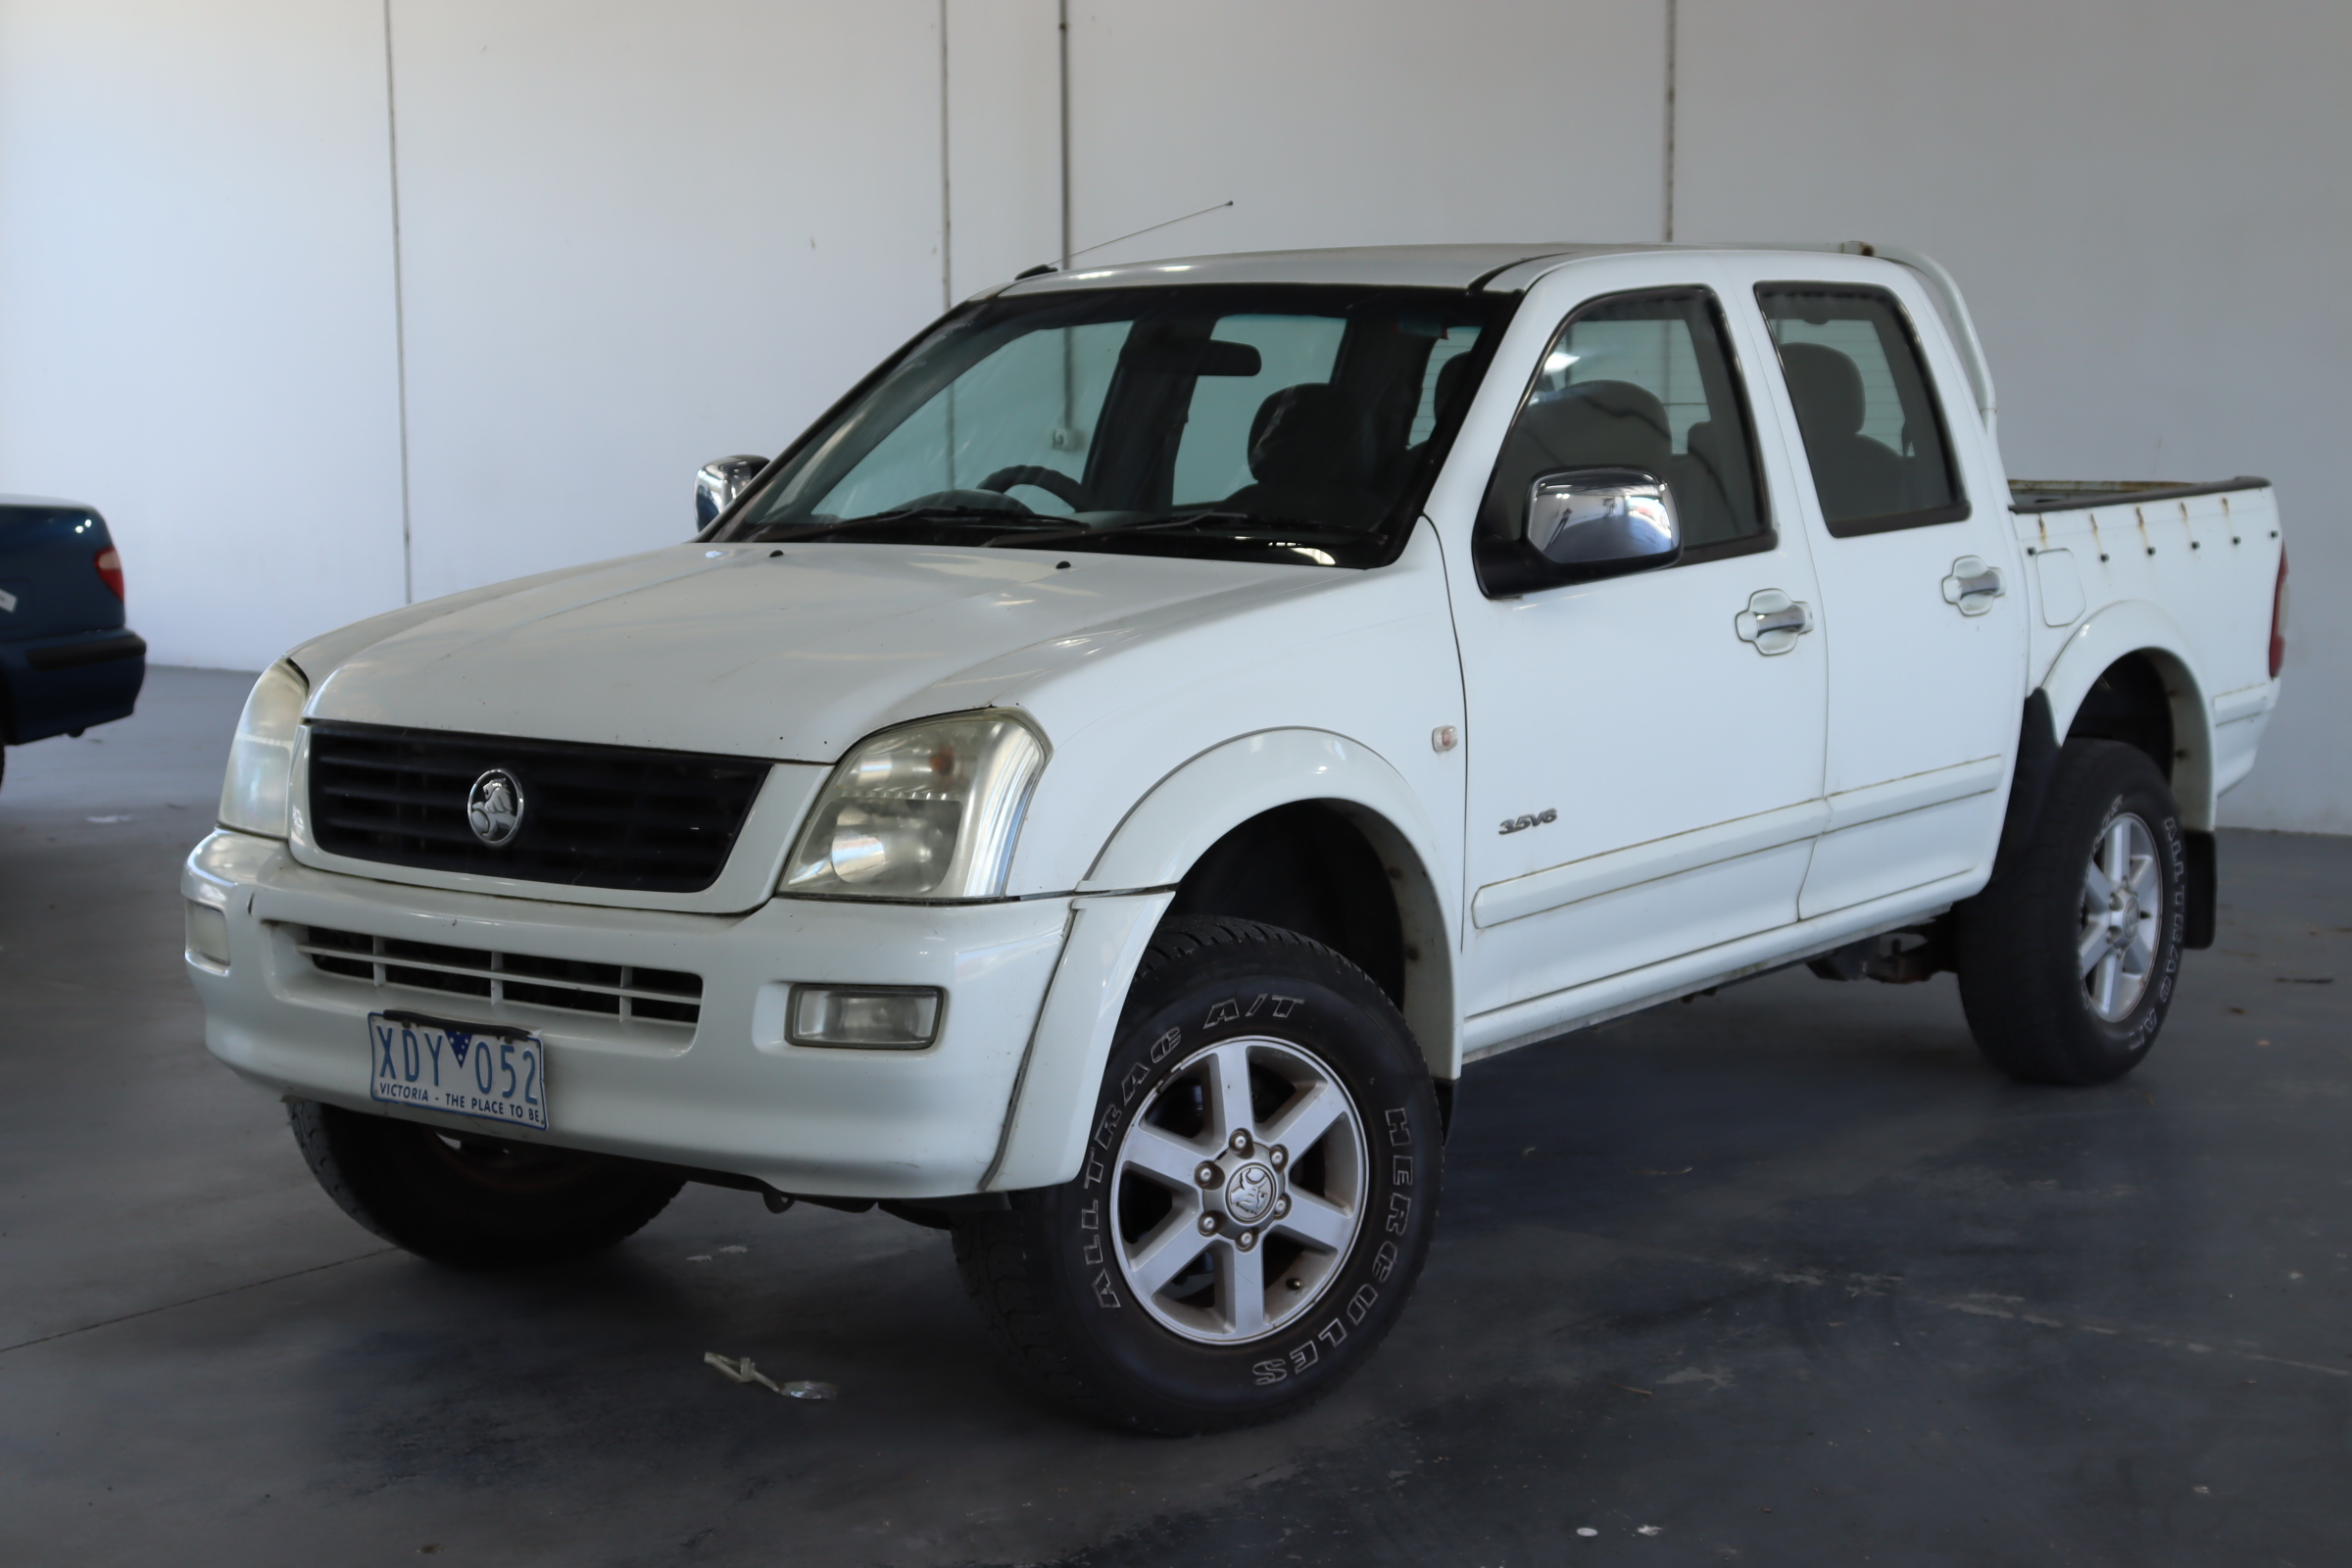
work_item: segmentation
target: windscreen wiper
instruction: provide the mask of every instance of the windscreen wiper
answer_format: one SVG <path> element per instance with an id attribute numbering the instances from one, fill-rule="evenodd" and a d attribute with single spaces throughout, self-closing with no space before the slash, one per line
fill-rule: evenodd
<path id="1" fill-rule="evenodd" d="M 760 542 L 778 542 L 813 538 L 873 525 L 912 522 L 979 523 L 1005 529 L 1047 529 L 1061 531 L 1059 519 L 976 506 L 943 505 L 912 507 L 761 532 Z"/>
<path id="2" fill-rule="evenodd" d="M 1104 528 L 1064 528 L 1054 532 L 1010 537 L 989 543 L 1016 548 L 1039 547 L 1078 539 L 1114 539 L 1139 533 L 1173 530 L 1207 522 L 1262 523 L 1277 526 L 1288 526 L 1293 519 L 1272 518 L 1253 513 L 1218 510 L 1205 510 L 1147 522 Z"/>

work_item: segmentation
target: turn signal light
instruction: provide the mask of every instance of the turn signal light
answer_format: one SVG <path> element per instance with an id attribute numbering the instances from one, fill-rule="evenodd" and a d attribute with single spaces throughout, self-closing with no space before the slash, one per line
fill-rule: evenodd
<path id="1" fill-rule="evenodd" d="M 117 549 L 111 546 L 95 554 L 94 560 L 95 568 L 100 578 L 119 601 L 124 600 L 124 579 L 120 556 Z"/>
<path id="2" fill-rule="evenodd" d="M 792 991 L 787 1038 L 794 1045 L 892 1050 L 920 1050 L 937 1040 L 943 994 L 935 988 L 900 987 L 848 987 L 798 985 Z"/>

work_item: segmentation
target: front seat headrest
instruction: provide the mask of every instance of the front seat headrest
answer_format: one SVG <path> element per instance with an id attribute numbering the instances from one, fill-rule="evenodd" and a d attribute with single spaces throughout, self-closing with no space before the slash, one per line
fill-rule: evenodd
<path id="1" fill-rule="evenodd" d="M 1322 483 L 1341 476 L 1361 439 L 1352 400 L 1341 389 L 1324 382 L 1287 387 L 1265 398 L 1252 421 L 1248 456 L 1250 473 L 1262 484 Z"/>

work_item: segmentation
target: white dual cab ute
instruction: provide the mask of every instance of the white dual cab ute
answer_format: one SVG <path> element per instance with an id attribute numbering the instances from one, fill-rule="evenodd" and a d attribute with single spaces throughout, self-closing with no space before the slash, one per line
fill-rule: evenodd
<path id="1" fill-rule="evenodd" d="M 288 1104 L 312 1169 L 358 1222 L 428 1258 L 483 1266 L 572 1256 L 618 1243 L 693 1180 L 947 1227 L 971 1294 L 1012 1356 L 1078 1407 L 1146 1431 L 1201 1431 L 1293 1409 L 1348 1374 L 1396 1319 L 1431 1245 L 1453 1085 L 1472 1061 L 1732 980 L 1807 960 L 1826 978 L 1911 981 L 1952 968 L 1970 1028 L 1996 1066 L 2041 1084 L 2094 1084 L 2132 1069 L 2162 1026 L 2184 950 L 2211 940 L 2215 798 L 2247 772 L 2278 688 L 2284 555 L 2267 484 L 2016 483 L 1995 449 L 1992 384 L 1957 290 L 1925 257 L 1845 247 L 1476 247 L 1238 255 L 1031 275 L 958 307 L 889 360 L 774 460 L 723 460 L 704 471 L 696 541 L 412 606 L 306 643 L 262 676 L 240 720 L 217 830 L 186 862 L 187 956 L 216 1056 Z"/>

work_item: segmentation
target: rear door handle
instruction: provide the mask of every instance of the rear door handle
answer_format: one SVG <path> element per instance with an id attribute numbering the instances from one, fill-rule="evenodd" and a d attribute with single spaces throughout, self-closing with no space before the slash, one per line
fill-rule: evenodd
<path id="1" fill-rule="evenodd" d="M 1954 606 L 1965 615 L 1981 615 L 1990 611 L 1993 601 L 2005 594 L 2000 571 L 1978 557 L 1966 556 L 1954 562 L 1950 573 L 1940 584 L 1943 600 Z"/>
<path id="2" fill-rule="evenodd" d="M 1799 637 L 1812 629 L 1815 620 L 1809 606 L 1776 589 L 1763 589 L 1752 594 L 1747 607 L 1735 617 L 1736 634 L 1765 656 L 1783 655 L 1795 647 Z"/>

